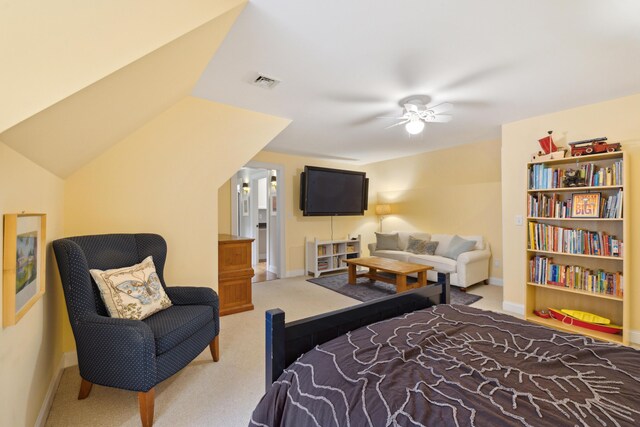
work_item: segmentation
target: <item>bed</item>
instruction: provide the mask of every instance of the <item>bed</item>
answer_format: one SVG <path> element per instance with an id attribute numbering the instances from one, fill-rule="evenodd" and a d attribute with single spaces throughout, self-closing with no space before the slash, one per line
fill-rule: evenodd
<path id="1" fill-rule="evenodd" d="M 633 426 L 640 426 L 640 352 L 631 348 L 603 342 L 534 325 L 513 317 L 466 306 L 446 304 L 448 284 L 420 289 L 370 303 L 284 325 L 284 314 L 276 310 L 267 312 L 267 391 L 252 414 L 250 426 Z"/>

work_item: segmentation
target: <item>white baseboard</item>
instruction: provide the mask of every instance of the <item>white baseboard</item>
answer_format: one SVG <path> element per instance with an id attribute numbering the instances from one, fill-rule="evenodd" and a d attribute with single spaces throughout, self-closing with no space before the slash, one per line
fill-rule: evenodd
<path id="1" fill-rule="evenodd" d="M 293 270 L 287 271 L 285 277 L 289 278 L 291 277 L 295 277 L 304 276 L 305 274 L 305 273 L 304 269 L 300 269 L 298 270 Z"/>
<path id="2" fill-rule="evenodd" d="M 74 366 L 78 364 L 77 353 L 74 351 L 70 352 L 67 352 L 63 354 L 64 369 L 65 368 L 73 366 Z"/>
<path id="3" fill-rule="evenodd" d="M 490 285 L 503 286 L 503 279 L 494 277 L 490 277 L 488 280 Z"/>
<path id="4" fill-rule="evenodd" d="M 524 304 L 520 304 L 507 301 L 503 301 L 502 307 L 504 311 L 511 312 L 519 315 L 524 316 L 525 312 Z"/>
<path id="5" fill-rule="evenodd" d="M 640 344 L 640 331 L 636 330 L 630 330 L 630 334 L 629 338 L 630 342 L 637 345 Z"/>
<path id="6" fill-rule="evenodd" d="M 44 427 L 54 399 L 56 391 L 57 391 L 61 377 L 65 367 L 65 355 L 63 354 L 52 378 L 46 393 L 43 401 L 37 418 L 35 423 L 35 427 Z"/>

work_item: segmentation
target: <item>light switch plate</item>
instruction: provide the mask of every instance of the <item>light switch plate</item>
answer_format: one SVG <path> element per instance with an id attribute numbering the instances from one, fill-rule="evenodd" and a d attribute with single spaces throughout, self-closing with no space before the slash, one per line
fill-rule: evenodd
<path id="1" fill-rule="evenodd" d="M 524 222 L 524 219 L 522 215 L 516 215 L 515 218 L 515 225 L 520 226 L 522 226 Z"/>

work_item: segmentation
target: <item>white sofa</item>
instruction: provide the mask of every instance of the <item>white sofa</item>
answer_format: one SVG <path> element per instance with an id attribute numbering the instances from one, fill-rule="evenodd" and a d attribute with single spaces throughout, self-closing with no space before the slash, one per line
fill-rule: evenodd
<path id="1" fill-rule="evenodd" d="M 398 250 L 376 250 L 376 242 L 368 245 L 371 256 L 383 257 L 408 262 L 433 266 L 434 270 L 428 271 L 427 276 L 428 280 L 437 281 L 437 272 L 450 273 L 451 285 L 465 289 L 469 286 L 487 280 L 489 276 L 489 260 L 491 255 L 489 244 L 485 242 L 482 236 L 459 236 L 465 239 L 476 241 L 474 250 L 460 254 L 456 260 L 442 256 L 447 250 L 454 235 L 448 234 L 432 234 L 421 232 L 393 232 L 398 234 Z M 410 235 L 418 239 L 439 242 L 434 255 L 420 255 L 405 251 Z"/>

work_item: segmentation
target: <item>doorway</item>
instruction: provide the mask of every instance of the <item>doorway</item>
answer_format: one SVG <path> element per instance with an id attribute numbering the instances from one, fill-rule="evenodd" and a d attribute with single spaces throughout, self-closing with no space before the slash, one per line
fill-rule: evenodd
<path id="1" fill-rule="evenodd" d="M 232 179 L 231 185 L 232 227 L 234 234 L 255 239 L 252 245 L 252 265 L 255 272 L 252 282 L 263 282 L 283 277 L 284 267 L 282 250 L 284 246 L 281 201 L 279 196 L 282 192 L 282 168 L 277 165 L 255 164 L 249 164 L 237 172 Z"/>

